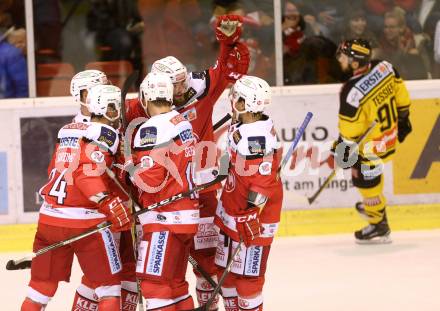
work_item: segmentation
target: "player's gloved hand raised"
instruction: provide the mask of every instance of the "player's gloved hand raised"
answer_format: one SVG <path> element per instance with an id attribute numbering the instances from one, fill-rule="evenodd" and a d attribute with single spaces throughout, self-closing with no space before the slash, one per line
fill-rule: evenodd
<path id="1" fill-rule="evenodd" d="M 254 209 L 247 210 L 246 213 L 235 217 L 237 231 L 239 235 L 247 247 L 249 247 L 254 239 L 256 239 L 262 232 L 260 223 L 259 218 L 259 208 L 252 208 Z"/>
<path id="2" fill-rule="evenodd" d="M 108 196 L 102 200 L 99 204 L 98 210 L 102 213 L 106 215 L 108 220 L 112 223 L 111 230 L 115 232 L 124 231 L 130 229 L 131 221 L 129 209 L 123 204 L 121 199 L 117 196 Z"/>
<path id="3" fill-rule="evenodd" d="M 231 45 L 237 42 L 240 37 L 242 32 L 242 28 L 243 20 L 241 16 L 237 15 L 222 15 L 217 18 L 217 21 L 215 31 L 217 41 L 224 44 Z"/>
<path id="4" fill-rule="evenodd" d="M 399 117 L 398 120 L 398 139 L 399 143 L 402 143 L 405 139 L 408 134 L 411 133 L 412 129 L 412 127 L 411 123 L 409 119 L 409 115 L 405 116 L 407 117 Z"/>
<path id="5" fill-rule="evenodd" d="M 237 42 L 231 50 L 228 55 L 226 59 L 226 65 L 227 79 L 232 82 L 234 82 L 239 79 L 248 72 L 249 65 L 250 61 L 250 54 L 247 45 L 241 42 Z"/>

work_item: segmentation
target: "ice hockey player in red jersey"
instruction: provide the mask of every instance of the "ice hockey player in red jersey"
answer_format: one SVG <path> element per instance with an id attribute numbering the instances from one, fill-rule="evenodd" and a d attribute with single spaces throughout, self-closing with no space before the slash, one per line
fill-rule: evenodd
<path id="1" fill-rule="evenodd" d="M 115 241 L 119 248 L 123 267 L 121 274 L 121 303 L 123 309 L 127 309 L 134 308 L 137 302 L 137 287 L 135 275 L 135 262 L 131 232 L 127 231 L 113 233 Z M 81 122 L 83 123 L 90 122 L 91 113 L 89 112 L 88 105 L 86 101 L 89 89 L 96 85 L 105 85 L 109 83 L 105 73 L 98 70 L 86 70 L 78 73 L 72 78 L 71 82 L 70 91 L 76 102 L 80 104 L 80 110 L 73 120 L 74 123 Z M 72 306 L 72 311 L 86 311 L 91 310 L 98 311 L 98 301 L 95 292 L 95 285 L 83 275 L 81 282 L 76 291 Z M 125 195 L 116 187 L 113 189 L 124 202 L 124 204 L 128 204 Z"/>
<path id="2" fill-rule="evenodd" d="M 198 142 L 196 154 L 202 155 L 197 159 L 195 178 L 198 184 L 203 184 L 210 181 L 215 177 L 212 172 L 216 167 L 216 150 L 215 146 L 212 120 L 213 108 L 218 99 L 229 84 L 234 82 L 247 72 L 250 60 L 247 46 L 239 41 L 242 30 L 242 17 L 235 15 L 226 15 L 218 17 L 216 29 L 216 38 L 220 45 L 219 55 L 214 66 L 204 71 L 188 73 L 186 67 L 174 57 L 168 56 L 153 63 L 151 71 L 167 73 L 171 77 L 174 87 L 174 101 L 175 109 L 191 122 L 193 130 Z M 217 190 L 221 186 L 217 185 L 200 193 L 199 203 L 201 207 L 200 212 L 201 219 L 198 232 L 194 240 L 194 244 L 191 255 L 198 263 L 201 268 L 207 272 L 215 279 L 216 275 L 216 268 L 214 261 L 217 237 L 213 224 L 213 220 L 217 203 Z M 209 283 L 194 269 L 197 279 L 196 286 L 197 298 L 200 305 L 205 304 L 212 295 L 213 289 Z M 212 306 L 212 310 L 218 309 L 215 302 Z"/>
<path id="3" fill-rule="evenodd" d="M 72 78 L 70 86 L 70 92 L 75 101 L 80 104 L 80 110 L 74 118 L 73 122 L 90 122 L 90 118 L 91 114 L 87 106 L 86 101 L 88 90 L 92 87 L 96 85 L 104 85 L 109 84 L 106 74 L 101 71 L 97 70 L 85 70 L 78 73 Z"/>
<path id="4" fill-rule="evenodd" d="M 134 139 L 133 150 L 133 161 L 136 167 L 136 173 L 132 176 L 133 182 L 139 189 L 139 203 L 144 207 L 171 197 L 194 187 L 192 158 L 195 151 L 195 139 L 193 135 L 191 124 L 181 115 L 172 109 L 173 87 L 170 77 L 163 73 L 149 73 L 142 84 L 140 92 L 143 106 L 150 118 L 139 127 Z M 139 247 L 139 253 L 136 270 L 138 277 L 141 281 L 142 296 L 146 298 L 147 310 L 169 311 L 182 310 L 188 310 L 194 307 L 192 298 L 189 294 L 188 287 L 185 277 L 190 246 L 199 222 L 199 212 L 197 196 L 191 198 L 185 198 L 138 216 L 143 230 L 143 237 Z"/>
<path id="5" fill-rule="evenodd" d="M 230 97 L 233 110 L 235 123 L 230 127 L 228 134 L 228 150 L 231 159 L 228 178 L 224 187 L 216 213 L 215 224 L 220 228 L 219 239 L 215 261 L 218 266 L 224 268 L 229 259 L 241 240 L 244 244 L 234 261 L 231 271 L 222 287 L 224 303 L 226 311 L 250 310 L 255 311 L 263 310 L 263 299 L 262 292 L 267 261 L 271 244 L 279 223 L 283 194 L 281 181 L 276 177 L 280 154 L 277 139 L 272 120 L 263 113 L 265 106 L 271 102 L 270 88 L 264 80 L 251 76 L 242 76 L 231 89 Z"/>
<path id="6" fill-rule="evenodd" d="M 41 205 L 39 221 L 33 247 L 34 252 L 42 248 L 86 231 L 100 223 L 107 220 L 111 222 L 113 231 L 126 230 L 130 225 L 129 213 L 119 197 L 109 192 L 109 181 L 104 172 L 106 167 L 110 166 L 119 143 L 117 134 L 115 130 L 118 126 L 120 110 L 120 89 L 114 86 L 98 85 L 91 89 L 87 98 L 91 119 L 91 123 L 70 123 L 61 128 L 58 134 L 58 145 L 55 151 L 56 155 L 49 180 L 40 190 L 45 202 Z M 69 281 L 74 253 L 75 254 L 86 277 L 97 285 L 96 292 L 100 310 L 120 310 L 120 280 L 118 276 L 121 266 L 118 250 L 110 230 L 106 229 L 65 246 L 51 251 L 32 260 L 31 278 L 27 295 L 21 307 L 22 311 L 43 310 L 55 293 L 60 281 Z"/>

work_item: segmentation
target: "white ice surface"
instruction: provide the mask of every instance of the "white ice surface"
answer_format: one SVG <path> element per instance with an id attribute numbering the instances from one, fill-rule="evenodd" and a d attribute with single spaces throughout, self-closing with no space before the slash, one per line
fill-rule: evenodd
<path id="1" fill-rule="evenodd" d="M 398 232 L 392 233 L 393 243 L 388 245 L 355 245 L 351 235 L 281 238 L 276 239 L 272 247 L 264 292 L 266 311 L 290 310 L 311 311 L 440 311 L 440 230 L 426 231 Z M 19 258 L 24 254 L 2 253 L 0 257 L 0 311 L 19 310 L 26 291 L 26 286 L 30 275 L 29 271 L 6 271 L 4 267 L 8 259 Z M 46 311 L 55 311 L 70 310 L 73 294 L 79 282 L 81 274 L 77 264 L 74 265 L 71 284 L 61 283 L 55 297 L 47 307 Z M 195 283 L 192 274 L 188 273 L 190 282 Z"/>

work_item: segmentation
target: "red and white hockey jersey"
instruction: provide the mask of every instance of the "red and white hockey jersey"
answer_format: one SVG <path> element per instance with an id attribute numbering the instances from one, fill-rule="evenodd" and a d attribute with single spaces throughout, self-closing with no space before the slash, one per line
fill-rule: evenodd
<path id="1" fill-rule="evenodd" d="M 195 139 L 193 135 L 191 124 L 175 111 L 165 113 L 153 116 L 139 127 L 134 139 L 133 161 L 137 169 L 134 179 L 134 184 L 138 187 L 140 203 L 145 206 L 158 202 L 193 188 L 193 165 L 192 160 L 195 150 Z M 197 231 L 199 220 L 198 200 L 195 194 L 194 198 L 185 198 L 176 202 L 143 214 L 138 217 L 146 232 L 169 230 L 176 233 L 193 233 Z"/>
<path id="2" fill-rule="evenodd" d="M 49 173 L 49 181 L 40 189 L 40 193 L 44 198 L 44 202 L 40 210 L 39 222 L 51 225 L 75 228 L 84 228 L 93 226 L 105 220 L 106 216 L 97 211 L 97 204 L 88 198 L 102 192 L 109 192 L 111 181 L 105 172 L 105 168 L 110 166 L 113 160 L 113 155 L 116 151 L 119 143 L 118 134 L 112 127 L 94 122 L 89 123 L 71 123 L 64 126 L 59 130 L 58 141 L 51 164 L 48 169 Z"/>
<path id="3" fill-rule="evenodd" d="M 268 199 L 266 205 L 260 212 L 260 222 L 263 228 L 261 236 L 253 241 L 253 245 L 270 245 L 277 230 L 281 212 L 283 192 L 281 180 L 277 178 L 277 172 L 280 162 L 279 144 L 277 140 L 272 120 L 265 116 L 262 120 L 248 124 L 236 123 L 230 127 L 228 135 L 228 148 L 231 158 L 229 173 L 216 213 L 215 224 L 234 240 L 239 241 L 235 218 L 244 214 L 248 204 L 247 199 L 250 191 L 265 195 Z"/>

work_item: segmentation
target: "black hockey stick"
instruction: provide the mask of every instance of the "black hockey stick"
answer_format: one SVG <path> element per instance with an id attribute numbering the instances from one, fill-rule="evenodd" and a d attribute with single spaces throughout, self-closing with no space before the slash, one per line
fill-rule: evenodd
<path id="1" fill-rule="evenodd" d="M 18 260 L 9 260 L 6 265 L 6 270 L 16 270 L 28 268 L 32 259 L 47 252 L 66 245 L 101 231 L 112 226 L 111 222 L 107 221 L 101 223 L 94 228 L 83 233 L 62 241 L 52 244 L 37 251 L 29 254 Z M 226 179 L 228 175 L 228 171 L 229 159 L 227 159 L 227 155 L 225 155 L 221 162 L 220 172 L 214 180 L 205 184 L 196 186 L 192 189 L 178 194 L 158 202 L 151 204 L 145 208 L 135 212 L 130 216 L 134 218 L 151 210 L 173 203 L 182 199 L 191 197 L 195 193 L 206 189 Z"/>
<path id="2" fill-rule="evenodd" d="M 338 167 L 335 167 L 330 174 L 325 180 L 321 186 L 311 197 L 307 198 L 309 204 L 312 204 L 320 194 L 335 176 Z M 359 144 L 363 142 L 364 140 L 369 134 L 373 129 L 377 123 L 377 121 L 373 121 L 369 128 L 367 130 L 359 139 L 356 143 L 356 148 L 353 148 L 349 153 L 348 158 L 349 158 L 356 152 L 359 145 Z"/>
<path id="3" fill-rule="evenodd" d="M 207 302 L 207 303 L 194 309 L 188 310 L 186 311 L 209 311 L 209 310 L 217 295 L 220 292 L 222 284 L 223 284 L 229 272 L 231 271 L 234 260 L 237 255 L 241 249 L 243 242 L 241 239 L 237 246 L 227 264 L 223 273 L 220 278 L 216 287 L 215 287 L 211 297 Z"/>
<path id="4" fill-rule="evenodd" d="M 229 113 L 227 114 L 223 117 L 223 118 L 216 122 L 213 126 L 213 130 L 214 132 L 218 129 L 228 121 L 231 119 L 231 115 Z"/>
<path id="5" fill-rule="evenodd" d="M 208 281 L 210 285 L 214 288 L 218 285 L 217 284 L 212 278 L 204 269 L 200 267 L 197 261 L 196 261 L 190 254 L 188 260 L 190 263 L 194 268 L 196 270 L 204 277 L 206 281 Z M 120 189 L 123 192 L 128 196 L 135 206 L 136 205 L 141 210 L 141 206 L 138 202 L 124 187 L 117 179 L 114 173 L 114 172 L 107 168 L 106 167 L 106 172 L 107 174 L 115 183 Z"/>

